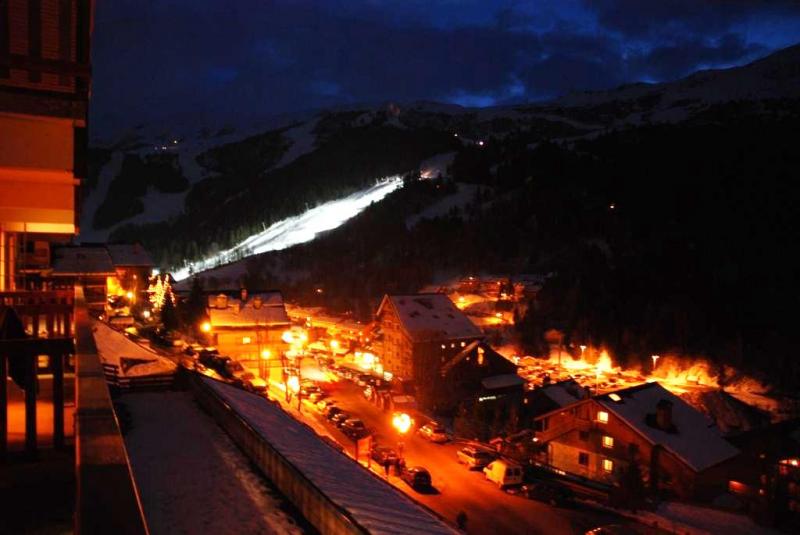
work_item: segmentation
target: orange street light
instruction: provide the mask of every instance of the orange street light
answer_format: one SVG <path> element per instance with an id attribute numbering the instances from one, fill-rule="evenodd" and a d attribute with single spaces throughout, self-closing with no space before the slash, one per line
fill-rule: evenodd
<path id="1" fill-rule="evenodd" d="M 201 324 L 201 331 L 207 333 L 209 333 L 211 330 L 211 323 L 207 321 L 206 321 Z"/>
<path id="2" fill-rule="evenodd" d="M 127 299 L 131 300 L 134 297 L 134 293 L 132 291 L 128 291 L 126 294 Z"/>
<path id="3" fill-rule="evenodd" d="M 287 382 L 287 386 L 293 394 L 297 394 L 300 389 L 299 376 L 293 375 L 288 377 Z"/>
<path id="4" fill-rule="evenodd" d="M 400 434 L 404 434 L 408 432 L 412 424 L 412 420 L 410 416 L 406 413 L 394 413 L 392 420 L 392 425 Z"/>
<path id="5" fill-rule="evenodd" d="M 269 350 L 268 349 L 264 349 L 261 353 L 261 357 L 263 360 L 267 360 L 270 358 L 271 354 Z"/>

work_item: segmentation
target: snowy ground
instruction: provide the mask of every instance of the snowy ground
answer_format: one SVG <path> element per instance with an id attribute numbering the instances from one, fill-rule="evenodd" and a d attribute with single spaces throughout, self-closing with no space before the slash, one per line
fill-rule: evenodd
<path id="1" fill-rule="evenodd" d="M 305 532 L 291 514 L 286 512 L 287 502 L 251 467 L 250 463 L 213 420 L 199 409 L 188 392 L 128 393 L 119 399 L 128 409 L 132 417 L 132 428 L 124 437 L 151 534 L 297 534 Z"/>

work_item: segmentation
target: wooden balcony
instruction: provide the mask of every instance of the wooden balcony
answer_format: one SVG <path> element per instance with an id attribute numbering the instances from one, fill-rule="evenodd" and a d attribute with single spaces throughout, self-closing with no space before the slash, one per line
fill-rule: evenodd
<path id="1" fill-rule="evenodd" d="M 90 320 L 81 285 L 73 291 L 0 293 L 0 307 L 11 307 L 22 321 L 27 336 L 14 338 L 0 338 L 0 464 L 8 464 L 8 474 L 16 474 L 20 481 L 20 488 L 41 485 L 41 496 L 53 496 L 52 483 L 47 471 L 51 470 L 53 455 L 43 455 L 38 442 L 39 432 L 36 425 L 37 387 L 25 388 L 25 438 L 23 451 L 9 456 L 7 428 L 9 406 L 7 393 L 9 364 L 13 358 L 16 371 L 23 370 L 35 377 L 40 355 L 47 355 L 52 359 L 53 403 L 52 446 L 62 457 L 72 461 L 73 469 L 59 472 L 73 475 L 71 495 L 56 495 L 57 505 L 71 507 L 74 499 L 74 532 L 80 534 L 110 533 L 146 535 L 148 531 L 125 447 L 94 341 Z M 75 364 L 73 397 L 66 401 L 64 395 L 64 364 L 68 354 L 73 357 Z M 74 447 L 64 442 L 64 405 L 74 406 Z M 10 506 L 3 523 L 24 527 L 32 520 L 23 510 Z"/>

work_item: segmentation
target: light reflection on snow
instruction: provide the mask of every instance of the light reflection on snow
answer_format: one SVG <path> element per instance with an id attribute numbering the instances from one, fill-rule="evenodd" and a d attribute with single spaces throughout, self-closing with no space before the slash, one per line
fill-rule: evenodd
<path id="1" fill-rule="evenodd" d="M 180 281 L 195 273 L 256 254 L 283 249 L 313 240 L 319 233 L 337 228 L 348 220 L 360 213 L 372 203 L 380 201 L 390 193 L 401 187 L 403 183 L 401 176 L 397 175 L 382 180 L 373 186 L 344 198 L 322 204 L 299 215 L 290 217 L 275 223 L 265 230 L 248 238 L 231 248 L 201 260 L 189 263 L 172 273 L 175 280 Z"/>

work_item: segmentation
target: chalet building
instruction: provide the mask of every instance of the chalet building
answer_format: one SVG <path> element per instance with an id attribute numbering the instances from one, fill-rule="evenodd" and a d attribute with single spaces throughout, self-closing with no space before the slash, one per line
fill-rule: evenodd
<path id="1" fill-rule="evenodd" d="M 549 384 L 525 392 L 524 399 L 524 416 L 527 424 L 522 427 L 532 427 L 534 419 L 539 416 L 573 405 L 590 397 L 590 392 L 588 388 L 581 386 L 574 378 Z"/>
<path id="2" fill-rule="evenodd" d="M 72 290 L 78 282 L 83 285 L 86 303 L 90 311 L 98 315 L 103 313 L 106 306 L 108 294 L 108 287 L 116 284 L 108 281 L 115 279 L 116 275 L 112 260 L 105 246 L 97 245 L 93 246 L 62 246 L 54 248 L 53 253 L 52 270 L 47 274 L 46 279 L 51 282 L 53 288 L 61 290 Z"/>
<path id="3" fill-rule="evenodd" d="M 154 265 L 147 251 L 139 245 L 131 244 L 86 244 L 79 246 L 55 246 L 52 250 L 52 268 L 42 271 L 41 280 L 43 285 L 61 290 L 72 290 L 77 282 L 81 282 L 89 309 L 97 313 L 108 312 L 111 301 L 120 301 L 115 310 L 125 309 L 124 315 L 130 315 L 130 306 L 140 299 L 145 299 L 149 275 Z"/>
<path id="4" fill-rule="evenodd" d="M 0 292 L 41 288 L 41 273 L 51 267 L 51 244 L 68 242 L 77 232 L 77 213 L 78 184 L 87 177 L 87 109 L 90 86 L 90 41 L 92 2 L 79 0 L 50 2 L 20 0 L 0 3 Z"/>
<path id="5" fill-rule="evenodd" d="M 483 387 L 480 382 L 487 377 L 515 373 L 517 367 L 483 343 L 484 335 L 455 305 L 445 294 L 417 294 L 413 295 L 386 295 L 379 306 L 376 316 L 382 339 L 383 352 L 380 356 L 385 370 L 397 381 L 410 383 L 414 386 L 419 401 L 426 406 L 440 405 L 444 403 L 456 403 L 462 398 L 478 395 Z"/>
<path id="6" fill-rule="evenodd" d="M 147 250 L 138 244 L 110 244 L 106 246 L 116 273 L 116 279 L 120 293 L 133 293 L 135 300 L 145 299 L 150 277 L 155 264 Z"/>
<path id="7" fill-rule="evenodd" d="M 269 291 L 249 293 L 244 289 L 237 293 L 229 292 L 220 292 L 208 295 L 208 305 L 207 312 L 211 328 L 210 335 L 212 344 L 218 348 L 221 354 L 230 356 L 239 360 L 256 362 L 266 349 L 273 358 L 278 358 L 288 345 L 282 340 L 283 333 L 290 328 L 290 321 L 286 311 L 281 293 L 277 291 Z"/>
<path id="8" fill-rule="evenodd" d="M 740 452 L 725 439 L 705 416 L 657 383 L 646 383 L 575 403 L 537 417 L 537 438 L 546 445 L 547 463 L 557 469 L 603 483 L 619 484 L 623 473 L 631 463 L 637 463 L 645 483 L 651 490 L 683 499 L 708 499 L 726 491 L 729 472 Z"/>

